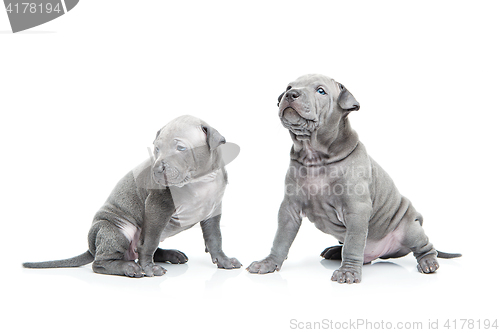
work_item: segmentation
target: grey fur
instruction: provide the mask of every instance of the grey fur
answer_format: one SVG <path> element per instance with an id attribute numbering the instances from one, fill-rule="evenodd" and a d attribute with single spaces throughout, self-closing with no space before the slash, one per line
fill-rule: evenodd
<path id="1" fill-rule="evenodd" d="M 22 264 L 26 268 L 46 268 L 67 267 L 77 267 L 91 263 L 94 259 L 94 256 L 89 252 L 91 251 L 87 251 L 82 254 L 68 259 L 40 262 L 27 262 Z"/>
<path id="2" fill-rule="evenodd" d="M 423 218 L 414 208 L 409 200 L 400 194 L 388 174 L 369 156 L 349 122 L 348 115 L 351 111 L 356 111 L 361 107 L 354 97 L 344 86 L 325 76 L 319 75 L 305 75 L 290 83 L 286 91 L 278 97 L 279 115 L 283 126 L 289 130 L 293 143 L 290 166 L 285 179 L 285 196 L 278 214 L 278 228 L 270 254 L 263 260 L 254 262 L 246 269 L 252 273 L 269 273 L 280 269 L 305 215 L 320 230 L 337 238 L 344 245 L 327 248 L 320 255 L 327 259 L 343 259 L 340 268 L 333 273 L 332 280 L 341 283 L 357 283 L 361 281 L 362 265 L 378 258 L 386 259 L 400 257 L 412 252 L 417 259 L 419 272 L 432 273 L 439 267 L 436 257 L 438 253 L 430 242 L 422 227 Z M 461 255 L 441 253 L 443 257 L 455 257 Z"/>
<path id="3" fill-rule="evenodd" d="M 226 140 L 216 130 L 201 120 L 190 116 L 183 116 L 175 119 L 159 131 L 155 140 L 155 153 L 154 160 L 147 160 L 126 175 L 118 183 L 101 209 L 96 213 L 88 235 L 89 250 L 83 254 L 70 259 L 22 264 L 27 268 L 42 268 L 75 267 L 87 264 L 93 261 L 93 270 L 97 273 L 128 276 L 132 277 L 157 276 L 165 274 L 166 270 L 155 262 L 185 263 L 188 259 L 184 253 L 176 250 L 166 250 L 158 248 L 159 242 L 189 228 L 201 221 L 204 239 L 213 261 L 220 268 L 230 269 L 242 267 L 237 259 L 227 257 L 222 250 L 220 229 L 221 207 L 222 198 L 227 181 L 227 176 L 219 147 Z"/>

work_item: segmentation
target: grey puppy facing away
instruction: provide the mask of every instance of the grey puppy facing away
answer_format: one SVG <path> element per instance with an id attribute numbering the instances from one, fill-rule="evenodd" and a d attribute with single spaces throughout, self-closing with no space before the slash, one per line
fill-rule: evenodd
<path id="1" fill-rule="evenodd" d="M 221 145 L 226 143 L 224 137 L 202 120 L 191 116 L 181 116 L 170 122 L 158 132 L 154 144 L 154 161 L 148 159 L 127 174 L 118 183 L 103 206 L 96 214 L 88 235 L 89 248 L 87 252 L 69 259 L 43 262 L 23 263 L 24 268 L 35 268 L 77 267 L 93 262 L 93 270 L 97 273 L 127 276 L 131 277 L 158 276 L 165 274 L 166 270 L 155 262 L 185 263 L 188 259 L 185 254 L 179 251 L 158 248 L 159 243 L 165 239 L 190 228 L 200 221 L 207 251 L 219 268 L 231 269 L 242 267 L 237 259 L 226 256 L 222 250 L 220 224 L 222 199 L 227 181 L 227 176 L 221 154 Z"/>
<path id="2" fill-rule="evenodd" d="M 279 96 L 279 116 L 284 127 L 289 130 L 293 142 L 290 165 L 285 180 L 285 196 L 278 213 L 278 227 L 270 254 L 263 260 L 254 262 L 247 268 L 248 272 L 263 274 L 279 270 L 299 229 L 303 217 L 307 217 L 320 230 L 337 238 L 343 246 L 333 246 L 324 250 L 320 255 L 327 259 L 342 259 L 341 267 L 333 273 L 332 280 L 341 283 L 360 283 L 362 275 L 362 265 L 378 258 L 384 259 L 401 257 L 413 252 L 418 264 L 418 270 L 423 273 L 432 273 L 439 268 L 437 257 L 449 258 L 461 256 L 436 251 L 422 228 L 423 218 L 415 209 L 409 200 L 400 194 L 389 176 L 368 154 L 349 123 L 348 114 L 359 109 L 359 104 L 350 92 L 341 84 L 328 77 L 320 75 L 305 75 L 290 83 L 284 93 Z"/>

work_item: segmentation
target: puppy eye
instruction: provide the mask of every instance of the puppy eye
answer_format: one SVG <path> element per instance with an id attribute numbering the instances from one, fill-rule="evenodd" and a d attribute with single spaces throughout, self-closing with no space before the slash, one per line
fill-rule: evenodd
<path id="1" fill-rule="evenodd" d="M 154 148 L 155 154 L 158 154 L 159 152 L 159 148 L 157 147 Z"/>
<path id="2" fill-rule="evenodd" d="M 326 95 L 326 93 L 323 88 L 317 88 L 317 90 L 316 90 L 319 94 L 324 95 Z"/>
<path id="3" fill-rule="evenodd" d="M 179 151 L 185 151 L 186 149 L 186 147 L 179 145 L 175 148 Z"/>
<path id="4" fill-rule="evenodd" d="M 289 85 L 286 89 L 287 92 L 289 90 L 293 87 L 290 86 Z"/>

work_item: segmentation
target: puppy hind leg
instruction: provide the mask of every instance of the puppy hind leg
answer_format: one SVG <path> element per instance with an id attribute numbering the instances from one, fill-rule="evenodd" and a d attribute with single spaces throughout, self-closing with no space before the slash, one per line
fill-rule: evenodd
<path id="1" fill-rule="evenodd" d="M 429 240 L 422 227 L 422 217 L 417 215 L 413 218 L 409 219 L 405 226 L 405 231 L 402 245 L 406 247 L 412 251 L 418 263 L 417 267 L 420 273 L 434 273 L 439 267 L 437 259 L 437 252 L 429 241 Z"/>
<path id="2" fill-rule="evenodd" d="M 172 264 L 183 264 L 187 262 L 188 261 L 188 257 L 182 252 L 177 250 L 169 249 L 165 249 L 157 248 L 157 249 L 154 254 L 153 259 L 154 262 L 168 262 Z"/>
<path id="3" fill-rule="evenodd" d="M 112 223 L 108 221 L 99 221 L 92 227 L 91 232 L 94 236 L 95 259 L 92 267 L 94 272 L 101 274 L 118 275 L 123 275 L 131 277 L 143 277 L 144 273 L 141 267 L 134 260 L 125 260 L 127 252 L 130 246 L 130 242 L 120 230 Z"/>
<path id="4" fill-rule="evenodd" d="M 328 260 L 342 260 L 342 245 L 337 245 L 329 247 L 328 247 L 324 249 L 320 255 L 322 257 Z"/>

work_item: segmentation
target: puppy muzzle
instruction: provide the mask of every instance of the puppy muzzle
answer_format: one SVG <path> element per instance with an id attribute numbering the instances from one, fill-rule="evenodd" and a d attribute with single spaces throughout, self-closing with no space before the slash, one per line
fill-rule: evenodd
<path id="1" fill-rule="evenodd" d="M 174 181 L 179 177 L 180 173 L 176 168 L 172 168 L 171 166 L 164 162 L 160 162 L 158 166 L 154 168 L 154 174 L 153 172 L 154 177 L 153 177 L 155 182 L 164 186 L 167 186 L 171 184 L 173 185 L 177 182 Z"/>
<path id="2" fill-rule="evenodd" d="M 280 118 L 283 126 L 289 130 L 296 135 L 298 139 L 309 139 L 312 133 L 317 127 L 317 122 L 312 119 L 307 119 L 297 112 L 294 108 L 289 106 L 282 109 L 280 113 Z"/>
<path id="3" fill-rule="evenodd" d="M 298 114 L 296 110 L 290 107 L 288 107 L 283 111 L 282 118 L 285 121 L 291 124 L 299 124 L 305 121 L 304 120 L 299 114 Z"/>

